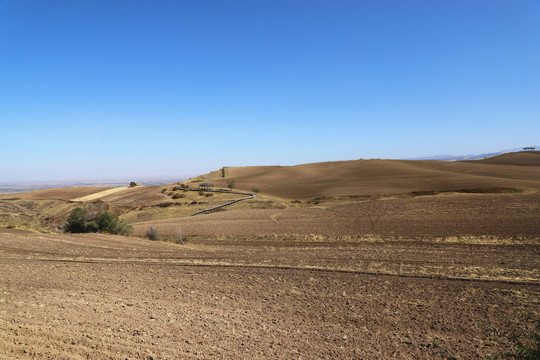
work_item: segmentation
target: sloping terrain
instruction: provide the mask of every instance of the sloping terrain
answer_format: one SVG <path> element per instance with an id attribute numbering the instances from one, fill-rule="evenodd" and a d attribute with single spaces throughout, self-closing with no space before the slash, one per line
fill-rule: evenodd
<path id="1" fill-rule="evenodd" d="M 503 154 L 496 156 L 490 157 L 483 159 L 471 161 L 467 161 L 472 163 L 487 164 L 511 165 L 528 166 L 540 166 L 540 151 L 524 151 L 526 152 L 508 153 Z"/>
<path id="2" fill-rule="evenodd" d="M 318 163 L 294 166 L 266 166 L 227 168 L 225 178 L 221 178 L 221 172 L 214 172 L 189 181 L 195 187 L 198 181 L 208 181 L 216 186 L 225 187 L 233 179 L 237 188 L 248 192 L 257 187 L 263 194 L 281 198 L 294 199 L 305 199 L 323 196 L 400 194 L 418 191 L 442 191 L 497 187 L 540 190 L 540 167 L 517 167 L 517 165 L 495 166 L 487 164 L 464 162 L 387 160 L 355 160 L 350 161 Z"/>
<path id="3" fill-rule="evenodd" d="M 529 313 L 532 319 L 540 318 L 540 167 L 430 161 L 361 160 L 285 167 L 230 168 L 204 175 L 181 184 L 124 189 L 98 188 L 55 189 L 0 197 L 0 225 L 46 232 L 34 233 L 0 228 L 0 358 L 35 359 L 119 358 L 124 359 L 302 359 L 432 359 L 437 358 L 478 359 L 512 349 L 509 344 L 493 339 L 485 329 L 523 330 Z M 82 207 L 93 213 L 109 210 L 134 226 L 136 238 L 94 234 L 60 234 L 59 227 L 74 207 Z M 233 200 L 240 195 L 195 190 L 202 181 L 225 187 L 233 179 L 240 190 L 261 189 L 256 198 L 208 215 L 187 216 L 197 211 Z M 154 224 L 165 241 L 151 241 L 143 237 L 149 226 Z"/>
<path id="4" fill-rule="evenodd" d="M 93 194 L 110 189 L 107 187 L 70 187 L 68 188 L 58 188 L 39 190 L 27 192 L 10 194 L 0 194 L 0 200 L 18 199 L 31 200 L 64 200 L 68 201 L 77 198 Z"/>
<path id="5" fill-rule="evenodd" d="M 214 234 L 235 235 L 254 235 L 261 234 L 270 235 L 317 234 L 329 236 L 358 236 L 373 235 L 389 238 L 410 237 L 414 238 L 425 237 L 478 236 L 540 238 L 540 194 L 535 194 L 446 194 L 431 196 L 388 198 L 352 202 L 343 204 L 334 204 L 332 200 L 327 203 L 323 200 L 317 205 L 302 207 L 288 207 L 284 209 L 231 209 L 226 211 L 205 215 L 138 222 L 134 223 L 135 234 L 143 236 L 150 224 L 156 226 L 163 235 L 173 236 L 180 227 L 186 235 L 210 235 Z"/>

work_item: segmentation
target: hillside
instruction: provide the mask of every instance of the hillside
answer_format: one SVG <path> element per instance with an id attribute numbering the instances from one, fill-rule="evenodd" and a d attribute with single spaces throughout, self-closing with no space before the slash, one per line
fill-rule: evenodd
<path id="1" fill-rule="evenodd" d="M 183 182 L 190 190 L 181 188 L 178 183 L 160 186 L 139 186 L 132 188 L 81 187 L 48 189 L 23 193 L 0 195 L 0 225 L 34 230 L 57 229 L 75 207 L 83 207 L 91 213 L 107 210 L 120 216 L 131 224 L 142 223 L 135 228 L 139 234 L 148 226 L 147 222 L 165 221 L 168 227 L 178 219 L 238 199 L 243 195 L 230 193 L 202 192 L 196 191 L 200 182 L 210 182 L 217 188 L 225 188 L 234 179 L 236 190 L 251 192 L 255 188 L 261 191 L 255 199 L 236 204 L 223 210 L 251 212 L 258 209 L 268 211 L 261 219 L 288 208 L 305 208 L 362 202 L 379 198 L 400 197 L 459 193 L 459 199 L 464 199 L 462 193 L 537 193 L 540 189 L 540 166 L 495 165 L 478 162 L 461 162 L 394 160 L 354 160 L 348 161 L 317 163 L 294 166 L 265 166 L 226 168 L 224 173 L 220 170 Z M 333 217 L 326 214 L 317 223 L 326 227 L 330 233 L 338 233 L 340 227 L 347 234 L 354 234 L 356 228 L 347 226 L 347 217 L 334 223 Z M 295 219 L 312 216 L 318 210 L 314 208 L 305 214 L 299 210 L 291 210 L 290 218 Z M 519 153 L 503 157 L 507 163 L 525 160 L 526 156 L 539 155 Z M 405 206 L 416 203 L 403 198 L 394 204 L 396 209 Z M 186 231 L 199 234 L 204 226 L 196 225 L 193 229 L 186 223 Z M 435 212 L 456 212 L 447 208 L 444 201 L 440 207 L 434 208 Z M 287 228 L 287 232 L 294 232 L 299 223 L 295 220 Z M 262 224 L 276 232 L 273 221 Z M 496 206 L 500 208 L 507 201 L 501 198 Z M 362 233 L 371 229 L 364 223 Z M 524 203 L 529 204 L 533 199 L 523 198 Z M 466 202 L 459 206 L 471 207 L 471 203 Z M 504 231 L 510 235 L 513 226 Z M 520 214 L 511 218 L 519 220 Z M 337 227 L 341 220 L 346 222 Z M 491 222 L 485 229 L 491 228 Z M 473 198 L 481 202 L 481 198 Z"/>
<path id="2" fill-rule="evenodd" d="M 518 167 L 511 165 L 493 167 L 489 164 L 465 162 L 421 161 L 395 160 L 354 160 L 348 161 L 317 163 L 294 166 L 264 166 L 227 168 L 223 179 L 221 171 L 213 172 L 185 182 L 196 187 L 197 182 L 208 181 L 219 187 L 225 187 L 233 179 L 238 190 L 250 191 L 254 188 L 260 189 L 262 194 L 288 199 L 306 199 L 323 196 L 375 195 L 400 194 L 421 191 L 444 191 L 498 187 L 540 190 L 540 167 Z"/>
<path id="3" fill-rule="evenodd" d="M 86 186 L 82 187 L 77 187 L 55 188 L 8 194 L 0 194 L 0 199 L 8 200 L 11 199 L 38 200 L 63 200 L 68 201 L 77 198 L 86 196 L 110 189 L 109 187 L 101 187 Z"/>
<path id="4" fill-rule="evenodd" d="M 530 166 L 540 166 L 540 151 L 529 151 L 525 152 L 519 152 L 507 153 L 479 160 L 474 160 L 466 161 L 471 163 L 488 164 L 507 165 Z"/>

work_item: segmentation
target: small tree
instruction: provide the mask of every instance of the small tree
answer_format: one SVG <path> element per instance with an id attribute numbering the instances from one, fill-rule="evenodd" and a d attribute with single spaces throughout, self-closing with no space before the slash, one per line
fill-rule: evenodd
<path id="1" fill-rule="evenodd" d="M 104 213 L 101 213 L 97 216 L 96 221 L 97 227 L 99 232 L 105 232 L 114 233 L 115 227 L 115 219 L 113 215 L 111 215 L 107 212 L 102 212 Z"/>
<path id="2" fill-rule="evenodd" d="M 135 187 L 138 185 L 133 181 L 131 181 L 129 185 L 130 188 Z"/>
<path id="3" fill-rule="evenodd" d="M 82 233 L 87 232 L 87 228 L 86 217 L 87 216 L 86 211 L 81 208 L 77 207 L 77 208 L 73 209 L 66 221 L 65 227 L 65 231 L 73 233 Z"/>

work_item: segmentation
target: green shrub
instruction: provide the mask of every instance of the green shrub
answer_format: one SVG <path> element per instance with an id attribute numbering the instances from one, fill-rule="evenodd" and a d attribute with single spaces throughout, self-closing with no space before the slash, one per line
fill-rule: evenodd
<path id="1" fill-rule="evenodd" d="M 137 185 L 135 182 L 131 181 L 129 185 L 129 187 L 136 187 Z"/>
<path id="2" fill-rule="evenodd" d="M 234 189 L 235 187 L 235 180 L 233 179 L 231 180 L 227 183 L 227 187 L 230 189 Z"/>
<path id="3" fill-rule="evenodd" d="M 126 236 L 131 234 L 133 229 L 130 225 L 128 225 L 116 215 L 112 215 L 107 212 L 100 213 L 94 218 L 87 214 L 86 210 L 79 208 L 75 208 L 66 220 L 65 228 L 65 232 L 78 233 L 99 232 L 122 235 Z"/>
<path id="4" fill-rule="evenodd" d="M 252 192 L 256 193 L 260 193 L 260 189 L 256 187 L 253 187 L 252 190 Z"/>
<path id="5" fill-rule="evenodd" d="M 86 218 L 87 216 L 86 211 L 81 208 L 77 207 L 77 208 L 73 209 L 66 221 L 65 226 L 65 231 L 72 233 L 83 233 L 87 232 L 87 223 Z"/>

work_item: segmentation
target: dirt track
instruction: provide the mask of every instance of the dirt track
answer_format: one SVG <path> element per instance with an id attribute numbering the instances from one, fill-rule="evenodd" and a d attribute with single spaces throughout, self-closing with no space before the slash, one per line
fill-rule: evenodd
<path id="1" fill-rule="evenodd" d="M 540 292 L 537 245 L 492 246 L 376 243 L 354 245 L 282 243 L 279 249 L 252 242 L 240 244 L 194 242 L 185 246 L 103 235 L 41 235 L 0 229 L 0 357 L 23 358 L 74 359 L 80 358 L 147 359 L 209 358 L 262 359 L 273 358 L 296 359 L 374 358 L 425 359 L 440 358 L 435 342 L 458 359 L 474 359 L 497 350 L 498 346 L 476 324 L 502 326 L 504 317 L 516 318 L 518 312 L 539 313 Z M 418 275 L 436 265 L 443 274 L 453 266 L 475 268 L 479 274 L 514 273 L 516 280 L 523 274 L 534 275 L 536 284 L 491 281 L 445 280 L 428 273 L 424 276 L 382 275 L 383 271 L 396 269 L 395 260 L 401 262 L 402 272 L 413 271 Z M 370 263 L 372 273 L 330 271 L 339 266 L 361 269 Z"/>

